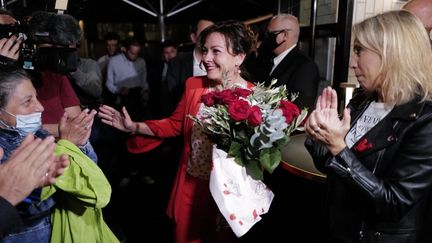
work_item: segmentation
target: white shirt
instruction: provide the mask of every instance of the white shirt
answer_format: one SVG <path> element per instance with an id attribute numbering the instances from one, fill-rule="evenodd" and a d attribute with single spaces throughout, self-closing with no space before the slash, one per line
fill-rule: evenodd
<path id="1" fill-rule="evenodd" d="M 291 50 L 295 48 L 297 44 L 294 45 L 277 56 L 273 59 L 273 66 L 270 73 L 271 74 L 279 64 L 288 54 Z"/>
<path id="2" fill-rule="evenodd" d="M 197 60 L 196 53 L 194 49 L 193 54 L 193 76 L 203 76 L 207 75 L 207 73 L 203 66 L 201 69 L 200 67 L 200 64 L 201 62 Z"/>
<path id="3" fill-rule="evenodd" d="M 131 88 L 137 87 L 141 87 L 146 91 L 149 87 L 147 81 L 147 76 L 146 63 L 143 58 L 139 57 L 134 61 L 129 60 L 124 53 L 111 57 L 108 64 L 106 86 L 112 94 L 117 94 L 122 87 Z"/>
<path id="4" fill-rule="evenodd" d="M 385 105 L 385 103 L 379 103 L 372 101 L 368 107 L 361 116 L 351 128 L 345 138 L 345 142 L 350 149 L 361 137 L 362 137 L 370 130 L 380 121 L 393 109 L 394 105 Z"/>

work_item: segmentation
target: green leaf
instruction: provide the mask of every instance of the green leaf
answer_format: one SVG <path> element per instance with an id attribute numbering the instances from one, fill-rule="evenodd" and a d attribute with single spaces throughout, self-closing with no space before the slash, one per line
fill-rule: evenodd
<path id="1" fill-rule="evenodd" d="M 285 147 L 290 141 L 290 137 L 286 136 L 284 136 L 284 137 L 276 141 L 277 147 L 282 148 L 280 147 Z"/>
<path id="2" fill-rule="evenodd" d="M 249 175 L 254 179 L 258 180 L 262 180 L 263 178 L 263 172 L 261 166 L 259 165 L 259 161 L 255 160 L 250 160 L 246 165 L 246 170 Z"/>
<path id="3" fill-rule="evenodd" d="M 274 170 L 279 164 L 281 160 L 281 153 L 279 149 L 274 147 L 273 148 L 265 149 L 263 149 L 260 153 L 260 161 L 262 166 L 270 173 L 272 173 Z"/>
<path id="4" fill-rule="evenodd" d="M 229 155 L 235 158 L 235 162 L 241 166 L 244 166 L 244 164 L 241 151 L 242 145 L 243 144 L 233 141 L 232 141 L 229 149 L 228 154 Z"/>

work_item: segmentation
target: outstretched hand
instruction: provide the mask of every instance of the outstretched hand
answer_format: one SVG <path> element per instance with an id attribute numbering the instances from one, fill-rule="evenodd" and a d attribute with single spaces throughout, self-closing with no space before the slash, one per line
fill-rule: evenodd
<path id="1" fill-rule="evenodd" d="M 325 145 L 330 151 L 334 155 L 338 154 L 346 145 L 344 139 L 350 127 L 350 117 L 349 110 L 345 108 L 342 119 L 340 119 L 337 109 L 337 95 L 335 90 L 327 86 L 317 100 L 316 109 L 311 113 L 305 125 L 305 130 L 309 137 Z"/>
<path id="2" fill-rule="evenodd" d="M 113 127 L 125 132 L 131 132 L 135 131 L 135 124 L 136 123 L 131 120 L 130 116 L 125 107 L 122 107 L 122 113 L 107 105 L 102 105 L 99 109 L 98 115 L 101 119 L 102 122 Z"/>

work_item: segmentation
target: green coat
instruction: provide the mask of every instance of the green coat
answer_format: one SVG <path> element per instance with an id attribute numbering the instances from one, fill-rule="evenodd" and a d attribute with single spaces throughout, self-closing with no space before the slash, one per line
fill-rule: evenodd
<path id="1" fill-rule="evenodd" d="M 53 186 L 45 187 L 42 193 L 42 199 L 54 196 L 56 203 L 51 217 L 52 225 L 52 231 L 51 242 L 74 243 L 88 242 L 97 243 L 113 243 L 119 241 L 112 232 L 104 221 L 102 213 L 102 208 L 106 206 L 109 202 L 111 194 L 111 186 L 100 168 L 75 145 L 66 140 L 59 140 L 55 152 L 56 155 L 66 154 L 69 156 L 70 164 L 63 174 L 58 178 Z"/>

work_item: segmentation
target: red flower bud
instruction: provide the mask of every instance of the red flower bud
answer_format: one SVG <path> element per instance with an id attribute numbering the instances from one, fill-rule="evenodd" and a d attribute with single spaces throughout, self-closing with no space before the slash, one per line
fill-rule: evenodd
<path id="1" fill-rule="evenodd" d="M 214 105 L 215 104 L 214 95 L 215 95 L 214 92 L 209 92 L 209 93 L 202 95 L 200 99 L 200 102 L 205 104 L 206 106 L 210 106 L 209 107 Z"/>
<path id="2" fill-rule="evenodd" d="M 289 124 L 296 118 L 300 115 L 300 109 L 295 104 L 291 102 L 286 100 L 282 100 L 279 107 L 282 111 L 286 119 L 286 123 Z"/>
<path id="3" fill-rule="evenodd" d="M 250 113 L 248 119 L 248 124 L 252 126 L 259 126 L 262 122 L 262 113 L 259 107 L 257 106 L 253 106 L 252 108 L 251 106 Z"/>

